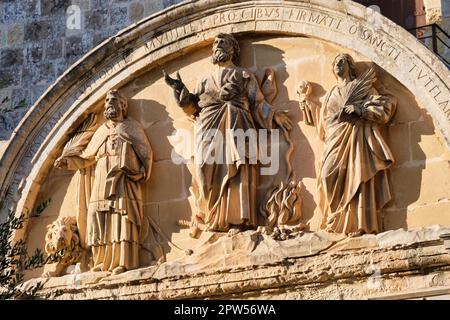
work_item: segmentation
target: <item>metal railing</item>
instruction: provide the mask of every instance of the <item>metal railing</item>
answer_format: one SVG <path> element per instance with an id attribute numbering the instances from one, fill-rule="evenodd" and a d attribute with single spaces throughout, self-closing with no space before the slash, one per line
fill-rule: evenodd
<path id="1" fill-rule="evenodd" d="M 409 29 L 407 30 L 415 36 L 427 47 L 437 55 L 444 63 L 450 69 L 450 44 L 449 35 L 438 25 L 434 23 Z M 432 40 L 426 40 L 430 38 Z"/>

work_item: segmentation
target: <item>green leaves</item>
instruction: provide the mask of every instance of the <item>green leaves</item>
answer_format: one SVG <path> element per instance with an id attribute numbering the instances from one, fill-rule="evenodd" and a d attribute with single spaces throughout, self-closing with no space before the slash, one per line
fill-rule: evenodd
<path id="1" fill-rule="evenodd" d="M 10 210 L 6 221 L 0 224 L 0 300 L 9 299 L 29 299 L 34 298 L 36 294 L 42 287 L 44 283 L 38 283 L 28 287 L 25 289 L 21 287 L 24 277 L 24 271 L 41 267 L 47 263 L 58 261 L 58 256 L 53 256 L 45 257 L 43 253 L 40 249 L 36 249 L 32 256 L 28 256 L 26 242 L 22 239 L 15 241 L 13 238 L 16 231 L 22 229 L 25 221 L 31 217 L 37 217 L 47 208 L 51 200 L 50 198 L 37 206 L 34 214 L 28 217 L 23 214 L 16 216 L 15 212 Z M 3 206 L 3 201 L 0 201 L 1 208 Z"/>

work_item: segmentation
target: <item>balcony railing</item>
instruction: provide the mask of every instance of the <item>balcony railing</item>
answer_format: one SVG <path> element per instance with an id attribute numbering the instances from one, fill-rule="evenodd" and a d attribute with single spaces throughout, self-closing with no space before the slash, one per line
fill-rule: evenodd
<path id="1" fill-rule="evenodd" d="M 409 29 L 407 30 L 418 38 L 425 46 L 436 54 L 444 63 L 450 69 L 450 43 L 449 36 L 439 25 L 435 24 L 430 24 Z"/>

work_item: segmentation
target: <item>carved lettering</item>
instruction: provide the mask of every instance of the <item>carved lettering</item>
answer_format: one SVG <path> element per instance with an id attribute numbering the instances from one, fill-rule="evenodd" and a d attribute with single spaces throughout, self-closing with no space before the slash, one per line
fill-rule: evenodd
<path id="1" fill-rule="evenodd" d="M 339 28 L 341 21 L 329 15 L 317 12 L 299 9 L 290 9 L 285 11 L 283 19 L 298 22 L 303 22 L 311 24 L 322 25 L 331 28 L 335 25 L 334 28 L 337 29 Z M 278 10 L 273 18 L 278 18 L 280 15 Z"/>
<path id="2" fill-rule="evenodd" d="M 423 85 L 431 95 L 436 102 L 446 115 L 446 116 L 450 118 L 450 108 L 447 109 L 449 100 L 438 100 L 438 97 L 442 94 L 442 90 L 439 86 L 435 84 L 435 80 L 429 76 L 427 72 L 420 68 L 412 61 L 412 66 L 409 71 L 409 73 L 415 73 L 414 76 L 417 80 L 420 80 Z M 430 88 L 430 83 L 432 85 Z"/>
<path id="3" fill-rule="evenodd" d="M 309 21 L 310 22 L 317 24 L 320 24 L 318 23 L 320 15 L 318 14 L 317 16 L 313 16 L 315 15 L 311 12 L 310 14 Z"/>
<path id="4" fill-rule="evenodd" d="M 349 29 L 349 33 L 351 34 L 355 34 L 358 30 L 358 27 L 355 25 L 351 25 Z"/>
<path id="5" fill-rule="evenodd" d="M 445 100 L 447 101 L 443 101 L 439 103 L 438 102 L 439 106 L 440 106 L 444 107 L 442 108 L 445 112 L 448 112 L 450 111 L 450 107 L 447 111 L 445 111 L 447 109 L 448 103 L 449 100 Z"/>
<path id="6" fill-rule="evenodd" d="M 419 80 L 425 77 L 426 76 L 428 75 L 426 74 L 424 74 L 422 75 L 423 70 L 421 69 L 419 72 L 418 76 L 417 77 L 418 81 Z"/>
<path id="7" fill-rule="evenodd" d="M 413 65 L 411 69 L 409 70 L 410 74 L 416 67 L 417 69 L 417 64 L 416 66 L 413 62 Z"/>
<path id="8" fill-rule="evenodd" d="M 257 8 L 256 11 L 256 17 L 257 19 L 261 19 L 263 16 L 263 9 L 261 8 Z"/>
<path id="9" fill-rule="evenodd" d="M 366 41 L 376 50 L 383 53 L 387 54 L 388 57 L 392 57 L 395 60 L 397 60 L 401 53 L 399 49 L 388 43 L 381 35 L 377 34 L 373 31 L 365 28 L 359 29 L 357 25 L 351 25 L 348 30 L 348 33 L 352 35 L 356 35 L 360 29 L 359 37 L 363 40 Z"/>
<path id="10" fill-rule="evenodd" d="M 432 97 L 435 99 L 441 94 L 441 91 L 437 85 L 433 86 L 429 91 L 429 93 L 431 93 L 435 90 L 439 91 Z"/>
<path id="11" fill-rule="evenodd" d="M 302 10 L 300 11 L 299 12 L 299 13 L 297 17 L 297 20 L 301 20 L 305 21 L 306 19 L 306 12 Z"/>
<path id="12" fill-rule="evenodd" d="M 433 82 L 434 83 L 433 79 L 429 77 L 428 80 L 428 82 L 426 82 L 425 87 L 426 87 L 431 83 Z"/>
<path id="13" fill-rule="evenodd" d="M 227 17 L 229 21 L 235 21 L 237 18 L 236 12 L 234 11 L 230 11 L 229 13 L 228 11 L 228 15 Z"/>

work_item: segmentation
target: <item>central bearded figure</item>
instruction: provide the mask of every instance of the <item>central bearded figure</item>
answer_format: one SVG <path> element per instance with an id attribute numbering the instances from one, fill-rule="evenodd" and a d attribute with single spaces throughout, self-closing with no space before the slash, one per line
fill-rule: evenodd
<path id="1" fill-rule="evenodd" d="M 193 179 L 198 188 L 196 203 L 198 210 L 192 221 L 193 225 L 198 220 L 202 221 L 210 231 L 229 231 L 232 235 L 243 229 L 257 226 L 256 190 L 257 184 L 258 144 L 246 138 L 244 145 L 238 140 L 245 133 L 251 135 L 252 130 L 256 137 L 257 129 L 273 130 L 274 123 L 286 130 L 292 130 L 292 123 L 284 111 L 275 111 L 265 99 L 254 74 L 243 68 L 236 66 L 240 50 L 237 40 L 231 34 L 220 34 L 215 37 L 212 53 L 212 62 L 216 69 L 199 82 L 195 93 L 190 93 L 177 73 L 177 80 L 165 75 L 166 82 L 173 88 L 178 105 L 188 114 L 196 118 L 195 133 L 195 175 Z"/>

